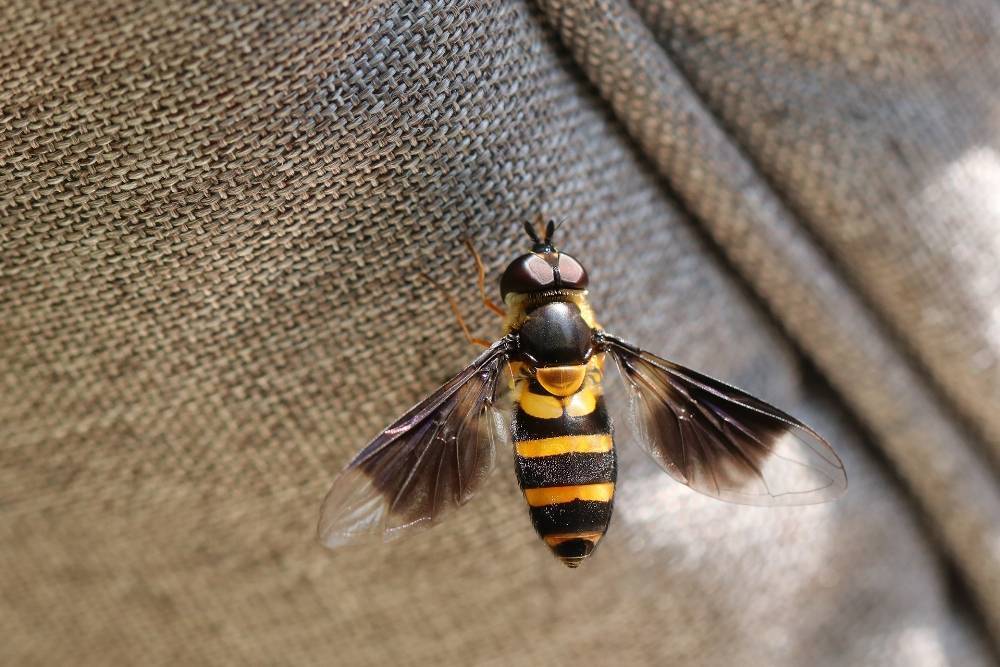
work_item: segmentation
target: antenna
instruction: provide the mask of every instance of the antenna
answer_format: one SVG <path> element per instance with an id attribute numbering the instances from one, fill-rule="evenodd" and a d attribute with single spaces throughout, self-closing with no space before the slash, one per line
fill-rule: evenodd
<path id="1" fill-rule="evenodd" d="M 524 221 L 523 225 L 526 232 L 531 239 L 535 244 L 541 244 L 542 242 L 539 238 L 537 232 L 529 221 Z"/>

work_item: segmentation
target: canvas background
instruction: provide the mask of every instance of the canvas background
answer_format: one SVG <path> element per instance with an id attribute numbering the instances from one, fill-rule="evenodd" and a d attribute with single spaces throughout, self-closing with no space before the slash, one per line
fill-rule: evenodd
<path id="1" fill-rule="evenodd" d="M 995 662 L 1000 615 L 1000 270 L 1000 6 L 990 0 L 796 2 L 715 0 L 483 2 L 14 2 L 0 6 L 0 657 L 3 664 L 393 664 L 983 665 Z M 470 263 L 457 239 L 469 233 L 483 252 L 493 280 L 524 243 L 516 225 L 538 212 L 566 219 L 560 241 L 591 270 L 593 301 L 606 328 L 676 360 L 737 383 L 803 417 L 834 442 L 849 468 L 851 491 L 835 504 L 795 509 L 739 508 L 696 496 L 668 480 L 620 434 L 622 470 L 614 524 L 597 554 L 579 571 L 567 571 L 537 541 L 504 456 L 486 491 L 447 524 L 404 544 L 330 554 L 311 542 L 318 506 L 332 476 L 371 435 L 472 357 L 442 299 L 414 279 L 416 265 L 429 269 L 455 293 L 478 332 L 493 333 L 494 321 L 477 303 Z"/>

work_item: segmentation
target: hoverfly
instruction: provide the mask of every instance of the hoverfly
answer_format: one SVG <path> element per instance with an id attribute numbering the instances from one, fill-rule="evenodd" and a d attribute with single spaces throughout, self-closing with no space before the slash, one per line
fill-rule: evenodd
<path id="1" fill-rule="evenodd" d="M 479 287 L 485 303 L 504 317 L 502 338 L 491 344 L 469 365 L 373 439 L 335 479 L 323 505 L 318 530 L 319 541 L 331 548 L 372 536 L 388 540 L 434 524 L 474 496 L 493 467 L 497 446 L 512 442 L 516 474 L 537 533 L 565 565 L 576 568 L 593 550 L 609 526 L 617 473 L 616 453 L 602 389 L 606 355 L 611 354 L 626 385 L 639 444 L 669 476 L 694 490 L 728 502 L 752 505 L 802 505 L 828 501 L 840 495 L 848 486 L 843 464 L 828 443 L 804 423 L 743 391 L 642 350 L 600 328 L 588 300 L 588 274 L 578 260 L 553 246 L 554 224 L 550 221 L 543 231 L 524 224 L 533 245 L 530 252 L 513 259 L 499 280 L 503 308 L 486 296 L 482 263 L 469 243 L 479 269 Z M 511 410 L 506 420 L 498 404 L 498 383 L 506 368 Z M 473 341 L 453 301 L 449 299 L 468 340 Z"/>

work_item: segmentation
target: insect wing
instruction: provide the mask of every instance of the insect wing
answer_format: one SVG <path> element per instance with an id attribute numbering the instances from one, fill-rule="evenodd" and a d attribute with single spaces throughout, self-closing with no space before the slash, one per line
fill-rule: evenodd
<path id="1" fill-rule="evenodd" d="M 378 537 L 386 541 L 432 525 L 452 510 L 466 503 L 481 485 L 493 467 L 497 440 L 503 429 L 503 419 L 493 405 L 496 382 L 507 356 L 509 341 L 505 338 L 495 343 L 466 368 L 377 436 L 335 479 L 322 507 L 317 533 L 318 539 L 329 548 Z"/>
<path id="2" fill-rule="evenodd" d="M 615 357 L 629 393 L 633 421 L 641 446 L 673 478 L 701 493 L 733 503 L 765 506 L 814 504 L 834 499 L 846 490 L 847 482 L 844 466 L 829 444 L 813 430 L 789 415 L 741 390 L 633 347 L 608 335 L 606 340 Z"/>

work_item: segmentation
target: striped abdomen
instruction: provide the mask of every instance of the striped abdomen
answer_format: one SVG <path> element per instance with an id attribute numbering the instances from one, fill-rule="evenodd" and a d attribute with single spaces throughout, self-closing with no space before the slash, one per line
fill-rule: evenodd
<path id="1" fill-rule="evenodd" d="M 514 409 L 511 428 L 518 479 L 530 508 L 533 523 L 540 536 L 566 565 L 575 567 L 590 554 L 606 531 L 611 517 L 616 473 L 616 460 L 610 424 L 600 386 L 603 354 L 592 358 L 586 367 L 562 367 L 558 369 L 538 369 L 534 378 L 519 365 L 515 367 Z"/>

